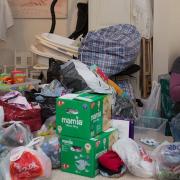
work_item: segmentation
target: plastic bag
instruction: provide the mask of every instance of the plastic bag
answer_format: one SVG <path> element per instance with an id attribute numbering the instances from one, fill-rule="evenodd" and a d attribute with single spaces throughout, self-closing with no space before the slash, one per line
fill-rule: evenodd
<path id="1" fill-rule="evenodd" d="M 4 110 L 5 117 L 4 121 L 7 122 L 11 121 L 12 120 L 16 121 L 20 121 L 24 123 L 25 124 L 29 125 L 31 131 L 36 131 L 40 129 L 42 123 L 41 118 L 41 109 L 39 108 L 37 108 L 37 103 L 36 105 L 32 105 L 32 109 L 27 110 L 19 109 L 21 108 L 14 106 L 16 105 L 9 104 L 0 100 L 0 106 L 3 106 Z"/>
<path id="2" fill-rule="evenodd" d="M 133 101 L 129 98 L 124 97 L 120 96 L 117 95 L 116 98 L 115 106 L 114 107 L 112 113 L 113 116 L 117 116 L 121 118 L 122 119 L 136 119 L 137 117 L 137 112 L 136 107 Z"/>
<path id="3" fill-rule="evenodd" d="M 39 94 L 46 97 L 58 97 L 66 94 L 70 92 L 57 80 L 53 80 L 50 84 L 46 84 L 41 88 L 41 92 Z"/>
<path id="4" fill-rule="evenodd" d="M 50 137 L 45 137 L 45 138 L 41 146 L 41 147 L 43 151 L 50 159 L 52 164 L 52 168 L 55 169 L 60 167 L 60 149 L 59 138 L 56 136 L 48 136 Z"/>
<path id="5" fill-rule="evenodd" d="M 41 118 L 43 123 L 50 117 L 56 114 L 56 97 L 48 97 L 38 94 L 37 93 L 37 92 L 26 91 L 25 93 L 25 97 L 31 102 L 35 102 L 39 103 L 39 104 L 41 108 Z"/>
<path id="6" fill-rule="evenodd" d="M 170 124 L 171 132 L 175 142 L 179 142 L 180 140 L 180 112 L 178 115 L 171 120 Z"/>
<path id="7" fill-rule="evenodd" d="M 90 69 L 96 76 L 100 76 L 103 80 L 104 81 L 109 85 L 114 88 L 114 89 L 118 95 L 122 95 L 124 93 L 122 89 L 114 82 L 112 80 L 107 77 L 109 76 L 106 76 L 104 72 L 98 67 L 96 65 L 92 65 L 91 67 L 90 65 Z"/>
<path id="8" fill-rule="evenodd" d="M 9 152 L 10 151 L 10 147 L 5 146 L 7 145 L 0 144 L 0 162 L 5 156 L 6 158 L 6 156 Z"/>
<path id="9" fill-rule="evenodd" d="M 61 80 L 61 74 L 62 76 L 61 71 L 61 65 L 64 64 L 60 61 L 57 61 L 51 58 L 49 60 L 49 67 L 47 73 L 47 83 L 49 83 L 56 79 L 59 80 Z"/>
<path id="10" fill-rule="evenodd" d="M 1 127 L 0 128 L 0 143 L 11 147 L 14 147 L 26 145 L 32 140 L 32 135 L 30 130 L 29 127 L 21 122 L 15 121 L 10 121 L 12 122 L 3 123 Z"/>
<path id="11" fill-rule="evenodd" d="M 5 162 L 7 162 L 4 160 L 7 160 L 8 155 L 11 150 L 11 148 L 4 145 L 0 144 L 0 180 L 7 180 L 7 178 L 3 178 L 3 172 L 6 171 L 6 167 L 7 167 L 9 166 L 5 166 Z"/>
<path id="12" fill-rule="evenodd" d="M 169 144 L 171 143 L 165 143 L 161 145 L 156 149 L 154 150 L 153 154 L 152 154 L 156 162 L 156 173 L 157 179 L 162 180 L 179 180 L 180 178 L 180 142 L 176 143 Z"/>
<path id="13" fill-rule="evenodd" d="M 160 97 L 161 93 L 161 88 L 160 84 L 155 81 L 153 81 L 151 93 L 145 104 L 145 106 L 143 115 L 146 116 L 154 116 L 159 117 L 160 115 L 160 107 L 161 95 Z"/>
<path id="14" fill-rule="evenodd" d="M 56 98 L 60 96 L 64 95 L 67 93 L 71 92 L 71 91 L 66 89 L 58 80 L 54 80 L 49 84 L 43 85 L 45 86 L 41 88 L 41 92 L 31 91 L 26 91 L 25 94 L 26 98 L 31 102 L 36 102 L 40 105 L 41 109 L 41 114 L 42 122 L 44 123 L 45 120 L 52 116 L 56 114 Z"/>
<path id="15" fill-rule="evenodd" d="M 56 97 L 48 97 L 40 95 L 36 96 L 36 103 L 37 101 L 40 105 L 41 109 L 41 117 L 43 122 L 44 122 L 50 117 L 56 114 Z"/>
<path id="16" fill-rule="evenodd" d="M 150 157 L 143 148 L 139 146 L 136 142 L 131 139 L 127 138 L 126 138 L 118 140 L 112 147 L 112 150 L 116 152 L 124 162 L 130 172 L 134 175 L 138 177 L 148 178 L 153 177 L 154 177 L 154 170 L 155 168 L 153 160 Z"/>
<path id="17" fill-rule="evenodd" d="M 40 130 L 38 131 L 37 132 L 37 136 L 51 136 L 56 135 L 56 116 L 50 116 L 52 117 L 48 118 L 42 126 Z"/>
<path id="18" fill-rule="evenodd" d="M 52 168 L 50 159 L 44 153 L 38 145 L 36 149 L 33 149 L 33 145 L 34 146 L 42 141 L 42 138 L 35 138 L 26 146 L 24 146 L 18 147 L 12 150 L 7 157 L 3 160 L 4 162 L 3 164 L 1 163 L 3 171 L 2 173 L 3 179 L 14 180 L 20 180 L 42 178 L 49 178 L 51 175 L 51 168 Z"/>
<path id="19" fill-rule="evenodd" d="M 49 118 L 48 118 L 41 128 L 37 133 L 36 135 L 39 136 L 43 136 L 44 138 L 44 140 L 42 144 L 41 145 L 42 150 L 44 151 L 47 156 L 51 159 L 53 169 L 59 168 L 60 166 L 60 148 L 59 139 L 56 135 L 56 118 L 57 117 L 53 116 Z"/>
<path id="20" fill-rule="evenodd" d="M 84 64 L 77 60 L 71 60 L 65 64 L 61 66 L 61 69 L 63 77 L 62 83 L 69 89 L 73 89 L 74 91 L 75 92 L 84 90 L 89 89 L 93 91 L 93 92 L 100 93 L 110 94 L 114 93 L 115 90 L 110 86 L 106 83 L 105 83 L 101 77 L 95 74 L 91 71 L 90 70 L 87 65 Z"/>

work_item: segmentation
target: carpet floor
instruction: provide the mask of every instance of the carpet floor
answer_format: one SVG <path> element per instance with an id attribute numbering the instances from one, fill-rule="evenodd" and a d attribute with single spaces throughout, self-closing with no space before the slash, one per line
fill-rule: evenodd
<path id="1" fill-rule="evenodd" d="M 57 170 L 53 171 L 52 179 L 50 180 L 109 180 L 110 178 L 103 177 L 101 176 L 100 175 L 94 178 L 88 178 L 81 176 L 76 175 L 68 173 L 61 172 L 60 170 Z M 141 178 L 135 177 L 129 174 L 127 174 L 122 177 L 117 179 L 122 180 L 146 180 L 145 178 Z M 153 179 L 148 179 L 147 177 L 147 180 L 155 180 Z M 115 179 L 113 178 L 111 178 L 111 179 Z"/>

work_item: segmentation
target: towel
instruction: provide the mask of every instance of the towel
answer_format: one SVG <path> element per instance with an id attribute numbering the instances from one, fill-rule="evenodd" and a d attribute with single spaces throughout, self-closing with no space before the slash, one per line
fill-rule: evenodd
<path id="1" fill-rule="evenodd" d="M 14 25 L 12 14 L 8 3 L 7 0 L 0 0 L 0 40 L 4 40 L 5 41 L 7 37 L 6 38 L 6 34 L 8 29 L 9 28 Z"/>

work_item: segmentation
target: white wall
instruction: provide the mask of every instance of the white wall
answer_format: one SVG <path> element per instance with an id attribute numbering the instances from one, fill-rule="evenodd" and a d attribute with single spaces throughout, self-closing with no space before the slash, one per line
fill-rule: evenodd
<path id="1" fill-rule="evenodd" d="M 153 74 L 153 78 L 157 80 L 159 74 L 163 74 L 168 73 L 174 60 L 177 56 L 180 56 L 180 1 L 178 0 L 155 0 L 154 3 L 154 55 Z"/>
<path id="2" fill-rule="evenodd" d="M 168 20 L 167 21 L 168 16 L 167 14 L 168 10 L 168 6 L 167 5 L 169 0 L 155 0 L 154 3 L 154 48 L 154 53 L 153 69 L 153 73 L 154 79 L 157 79 L 158 74 L 160 73 L 162 74 L 167 73 L 168 65 L 169 52 L 168 45 L 168 40 L 167 36 L 168 32 L 168 24 L 167 26 Z M 163 7 L 162 5 L 163 3 Z"/>
<path id="3" fill-rule="evenodd" d="M 169 39 L 169 71 L 171 67 L 173 62 L 176 57 L 180 56 L 180 0 L 173 0 L 173 3 L 169 3 L 170 12 L 169 27 L 168 26 L 169 31 L 168 35 Z"/>
<path id="4" fill-rule="evenodd" d="M 106 0 L 89 0 L 89 29 L 92 30 L 97 29 L 108 26 L 121 23 L 130 23 L 131 18 L 130 17 L 130 10 L 131 0 L 110 0 L 112 1 Z"/>
<path id="5" fill-rule="evenodd" d="M 29 48 L 34 39 L 34 35 L 44 32 L 49 32 L 51 25 L 51 20 L 49 19 L 15 19 L 15 24 L 8 32 L 8 37 L 7 42 L 4 42 L 0 40 L 0 64 L 6 63 L 7 64 L 12 64 L 13 62 L 13 53 L 14 49 L 23 50 L 29 50 Z M 76 17 L 77 12 L 76 5 L 77 0 L 68 0 L 68 18 L 66 19 L 59 19 L 57 20 L 56 29 L 55 33 L 65 36 L 67 36 L 74 30 L 77 16 Z"/>

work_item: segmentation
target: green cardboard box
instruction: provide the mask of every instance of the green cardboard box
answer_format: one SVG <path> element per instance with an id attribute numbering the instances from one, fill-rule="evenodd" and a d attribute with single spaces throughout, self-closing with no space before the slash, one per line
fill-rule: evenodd
<path id="1" fill-rule="evenodd" d="M 101 155 L 108 151 L 113 143 L 117 140 L 118 136 L 118 134 L 116 130 L 112 128 L 111 128 L 105 132 L 102 133 L 96 137 L 88 140 L 75 138 L 71 137 L 63 136 L 60 139 L 61 153 L 60 158 L 61 156 L 61 169 L 62 171 L 80 175 L 90 177 L 95 177 L 98 173 L 99 172 L 98 167 L 98 161 L 97 161 L 100 156 Z"/>
<path id="2" fill-rule="evenodd" d="M 57 99 L 56 112 L 56 118 L 57 132 L 59 135 L 66 136 L 75 137 L 85 139 L 89 139 L 92 137 L 94 137 L 103 131 L 111 127 L 111 122 L 110 124 L 111 116 L 111 96 L 106 95 L 92 94 L 86 93 L 83 93 L 79 94 L 68 94 L 64 96 L 62 96 Z M 104 116 L 104 121 L 103 119 Z"/>

